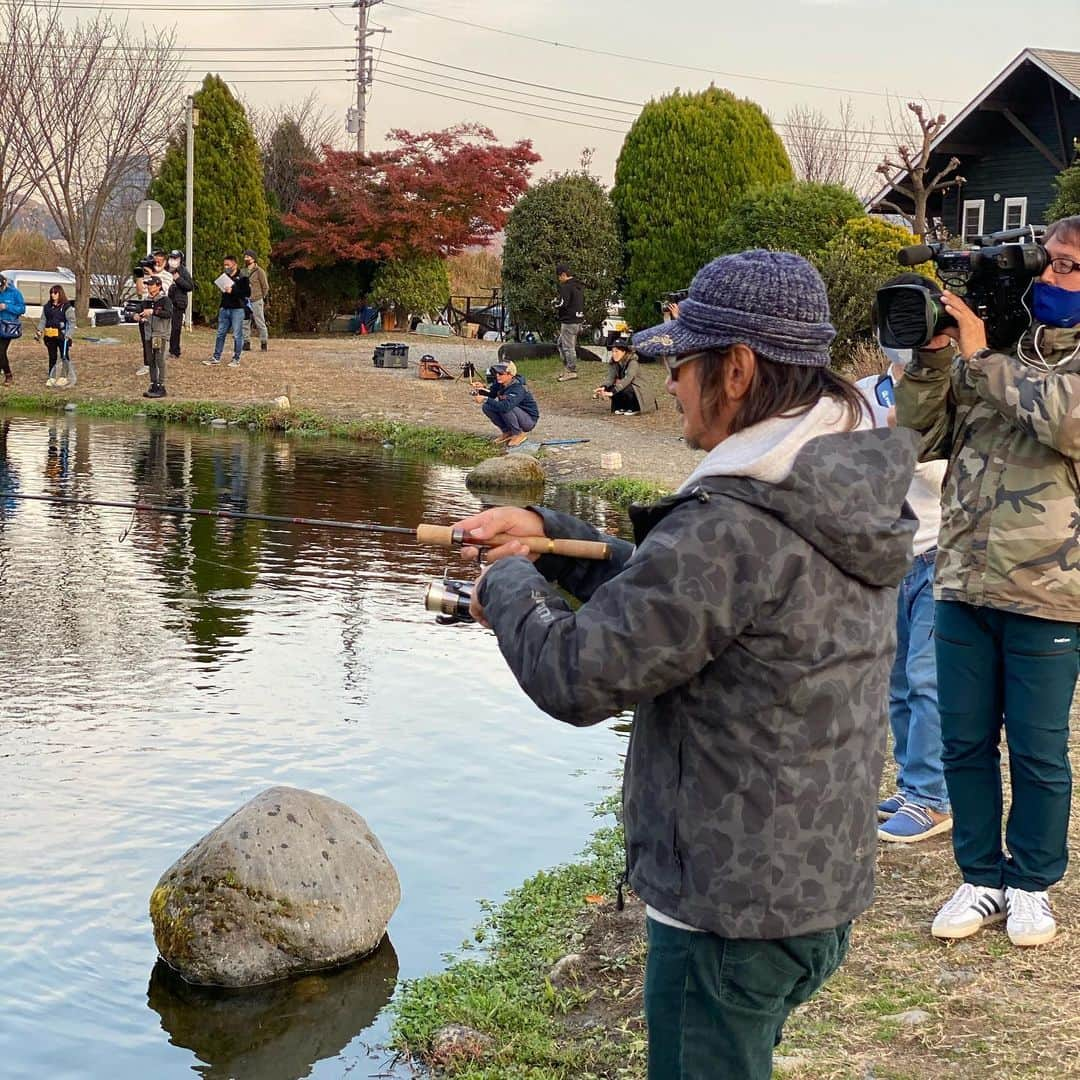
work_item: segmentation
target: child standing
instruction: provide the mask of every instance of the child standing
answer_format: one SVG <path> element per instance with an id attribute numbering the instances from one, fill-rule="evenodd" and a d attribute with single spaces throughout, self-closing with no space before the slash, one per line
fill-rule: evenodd
<path id="1" fill-rule="evenodd" d="M 149 389 L 142 396 L 149 398 L 160 398 L 166 396 L 165 382 L 166 368 L 166 349 L 170 339 L 173 311 L 173 303 L 164 292 L 161 279 L 150 275 L 145 282 L 151 307 L 140 313 L 140 319 L 144 322 L 146 337 L 150 343 L 149 370 L 151 383 Z"/>

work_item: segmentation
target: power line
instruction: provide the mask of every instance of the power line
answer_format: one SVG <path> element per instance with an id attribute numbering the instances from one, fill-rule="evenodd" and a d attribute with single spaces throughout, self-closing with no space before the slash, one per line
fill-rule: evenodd
<path id="1" fill-rule="evenodd" d="M 892 93 L 840 87 L 733 72 L 676 63 L 652 58 L 597 49 L 533 36 L 413 7 L 388 0 L 384 0 L 388 7 L 439 20 L 505 36 L 564 49 L 633 62 L 730 78 L 745 79 L 782 85 L 888 98 L 896 96 Z M 942 102 L 959 103 L 952 99 L 941 98 Z"/>
<path id="2" fill-rule="evenodd" d="M 476 70 L 422 57 L 415 56 L 387 49 L 387 54 L 419 62 L 466 73 L 532 87 L 591 99 L 641 107 L 642 103 L 623 99 L 619 99 L 583 92 L 568 90 L 564 88 L 530 82 L 506 76 L 482 72 Z"/>
<path id="3" fill-rule="evenodd" d="M 257 2 L 253 4 L 215 4 L 205 5 L 148 3 L 144 4 L 103 4 L 72 2 L 68 0 L 58 0 L 57 6 L 63 9 L 76 10 L 139 12 L 145 11 L 164 12 L 197 12 L 212 13 L 242 11 L 247 12 L 311 10 L 328 10 L 336 8 L 353 8 L 354 3 L 332 2 L 319 3 L 311 2 L 284 3 L 274 4 Z"/>
<path id="4" fill-rule="evenodd" d="M 553 98 L 536 95 L 526 95 L 519 91 L 505 90 L 499 87 L 447 75 L 442 76 L 443 80 L 477 87 L 481 90 L 495 93 L 501 97 L 510 95 L 507 100 L 523 99 L 522 104 L 535 104 L 550 111 L 567 112 L 573 115 L 585 116 L 595 119 L 616 122 L 626 119 L 635 119 L 638 114 L 607 109 L 602 111 L 616 113 L 608 116 L 587 112 L 588 108 L 603 109 L 603 107 L 589 106 L 563 98 Z M 415 75 L 416 69 L 383 60 L 382 67 L 396 69 L 390 73 L 400 77 L 407 77 L 414 81 L 437 87 L 444 85 L 444 82 L 433 82 L 419 78 Z M 553 102 L 558 103 L 550 106 L 539 104 L 543 102 Z M 572 109 L 557 108 L 566 105 L 577 106 Z"/>
<path id="5" fill-rule="evenodd" d="M 540 115 L 498 105 L 483 105 L 482 107 L 489 108 L 535 119 L 549 120 L 560 124 L 593 129 L 621 135 L 625 133 L 625 129 L 617 129 L 582 123 L 557 117 Z M 457 97 L 395 82 L 383 77 L 382 82 L 388 85 L 438 98 L 460 102 L 474 106 L 478 103 L 466 98 Z"/>

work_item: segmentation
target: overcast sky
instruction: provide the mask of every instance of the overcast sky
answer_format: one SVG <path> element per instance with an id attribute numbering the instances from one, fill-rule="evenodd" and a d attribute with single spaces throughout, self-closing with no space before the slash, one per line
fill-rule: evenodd
<path id="1" fill-rule="evenodd" d="M 1026 46 L 1080 51 L 1077 0 L 1042 0 L 1027 19 L 1018 0 L 912 0 L 905 4 L 866 0 L 689 0 L 667 5 L 634 0 L 410 0 L 402 4 L 384 2 L 371 10 L 370 23 L 393 31 L 372 37 L 378 63 L 368 109 L 369 148 L 379 147 L 389 128 L 432 129 L 467 120 L 487 123 L 504 142 L 530 137 L 543 159 L 535 174 L 576 167 L 583 147 L 595 147 L 593 170 L 608 183 L 634 105 L 567 94 L 571 92 L 640 103 L 678 87 L 699 90 L 713 81 L 761 104 L 777 123 L 796 105 L 812 106 L 832 117 L 845 97 L 853 103 L 862 127 L 883 133 L 889 126 L 889 104 L 918 96 L 952 116 Z M 215 69 L 254 104 L 276 104 L 301 99 L 314 88 L 325 107 L 342 120 L 356 90 L 347 80 L 354 67 L 356 11 L 349 8 L 243 12 L 184 12 L 177 9 L 207 0 L 176 0 L 172 10 L 138 15 L 143 22 L 177 26 L 178 42 L 187 49 L 193 75 Z M 253 4 L 259 0 L 221 0 L 222 8 Z M 626 59 L 581 52 L 582 48 L 624 54 Z M 283 46 L 272 53 L 225 50 Z M 342 126 L 338 142 L 350 144 Z M 262 0 L 283 4 L 300 0 Z"/>

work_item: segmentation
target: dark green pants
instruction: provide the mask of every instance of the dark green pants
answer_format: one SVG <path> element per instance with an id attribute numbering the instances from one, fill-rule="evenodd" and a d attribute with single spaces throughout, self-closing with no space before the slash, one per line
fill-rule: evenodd
<path id="1" fill-rule="evenodd" d="M 851 923 L 820 933 L 775 940 L 738 940 L 678 929 L 649 918 L 644 1001 L 649 1041 L 648 1080 L 771 1080 L 773 1049 L 780 1041 L 784 1023 L 795 1006 L 806 1002 L 839 967 L 847 953 Z"/>
<path id="2" fill-rule="evenodd" d="M 955 602 L 936 604 L 935 631 L 944 768 L 954 819 L 953 842 L 956 861 L 967 883 L 998 888 L 1005 886 L 1032 891 L 1045 890 L 1063 877 L 1067 863 L 1067 838 L 1071 793 L 1071 772 L 1068 757 L 1069 715 L 1080 662 L 1078 626 Z M 1009 754 L 1012 794 L 1005 839 L 1011 858 L 1004 858 L 1001 829 L 1003 797 L 999 747 L 1003 723 Z"/>

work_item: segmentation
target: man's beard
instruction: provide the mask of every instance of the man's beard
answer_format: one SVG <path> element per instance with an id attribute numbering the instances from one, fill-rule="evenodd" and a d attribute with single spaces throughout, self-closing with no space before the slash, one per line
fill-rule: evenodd
<path id="1" fill-rule="evenodd" d="M 683 440 L 686 446 L 694 450 L 699 450 L 703 448 L 694 437 L 684 433 Z M 684 410 L 677 398 L 674 403 L 677 414 L 681 416 L 684 415 Z"/>

